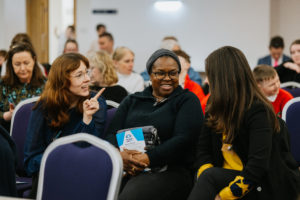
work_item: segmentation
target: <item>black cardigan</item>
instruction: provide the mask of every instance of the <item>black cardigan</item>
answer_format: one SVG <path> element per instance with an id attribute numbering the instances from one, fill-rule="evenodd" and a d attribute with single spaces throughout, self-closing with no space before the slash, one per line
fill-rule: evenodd
<path id="1" fill-rule="evenodd" d="M 268 121 L 267 111 L 262 104 L 254 104 L 245 114 L 240 130 L 233 142 L 232 147 L 234 151 L 238 154 L 243 164 L 243 169 L 241 173 L 241 176 L 250 181 L 256 186 L 261 186 L 262 190 L 258 195 L 260 199 L 293 199 L 295 196 L 298 189 L 299 192 L 299 172 L 297 168 L 297 164 L 291 155 L 289 147 L 289 140 L 287 130 L 283 121 L 280 119 L 281 130 L 280 133 L 273 133 L 271 125 Z M 196 165 L 198 168 L 204 164 L 209 163 L 213 164 L 216 167 L 222 167 L 224 160 L 221 150 L 222 144 L 222 134 L 217 133 L 205 125 L 198 140 L 197 151 L 197 158 Z"/>
<path id="2" fill-rule="evenodd" d="M 117 111 L 107 131 L 108 135 L 107 136 L 108 141 L 117 146 L 115 134 L 120 129 L 151 125 L 157 128 L 161 143 L 160 145 L 151 150 L 147 151 L 149 158 L 151 167 L 167 165 L 179 165 L 189 167 L 191 167 L 195 157 L 195 147 L 197 139 L 202 127 L 203 115 L 200 103 L 197 97 L 192 93 L 187 90 L 183 90 L 180 86 L 176 88 L 166 101 L 155 105 L 155 99 L 152 95 L 152 86 L 150 86 L 142 92 L 138 92 L 127 97 L 122 102 Z"/>

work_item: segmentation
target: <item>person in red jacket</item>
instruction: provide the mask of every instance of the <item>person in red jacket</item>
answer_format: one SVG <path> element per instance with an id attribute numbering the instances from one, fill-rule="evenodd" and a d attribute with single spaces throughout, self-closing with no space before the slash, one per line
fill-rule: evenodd
<path id="1" fill-rule="evenodd" d="M 278 117 L 281 117 L 283 108 L 286 103 L 294 97 L 288 92 L 280 88 L 280 81 L 276 71 L 274 68 L 268 65 L 258 65 L 258 66 L 254 68 L 253 73 L 259 88 L 260 88 L 265 95 L 272 104 L 275 112 Z"/>
<path id="2" fill-rule="evenodd" d="M 181 67 L 181 71 L 179 75 L 179 84 L 183 87 L 181 88 L 187 89 L 195 94 L 201 102 L 205 96 L 205 95 L 200 85 L 195 82 L 191 80 L 188 74 L 188 71 L 191 65 L 190 62 L 190 56 L 182 50 L 175 50 L 174 52 L 178 57 L 180 61 Z"/>

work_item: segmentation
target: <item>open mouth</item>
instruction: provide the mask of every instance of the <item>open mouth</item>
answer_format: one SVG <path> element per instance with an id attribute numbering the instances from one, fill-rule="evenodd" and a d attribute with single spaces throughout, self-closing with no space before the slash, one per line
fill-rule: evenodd
<path id="1" fill-rule="evenodd" d="M 169 90 L 173 88 L 173 86 L 169 84 L 162 84 L 160 87 L 164 90 Z"/>

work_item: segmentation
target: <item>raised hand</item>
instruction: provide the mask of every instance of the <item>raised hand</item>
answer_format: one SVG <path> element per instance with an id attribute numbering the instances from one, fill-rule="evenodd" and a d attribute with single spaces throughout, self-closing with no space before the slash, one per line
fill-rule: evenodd
<path id="1" fill-rule="evenodd" d="M 104 92 L 105 88 L 102 88 L 93 98 L 85 100 L 83 103 L 83 121 L 85 124 L 89 124 L 91 122 L 93 114 L 97 112 L 99 109 L 99 104 L 97 99 L 100 97 L 103 92 Z"/>

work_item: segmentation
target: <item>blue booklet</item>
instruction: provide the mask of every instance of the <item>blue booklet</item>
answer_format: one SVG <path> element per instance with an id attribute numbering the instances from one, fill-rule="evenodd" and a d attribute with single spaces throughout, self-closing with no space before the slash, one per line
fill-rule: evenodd
<path id="1" fill-rule="evenodd" d="M 136 150 L 141 152 L 145 152 L 145 148 L 146 146 L 144 137 L 143 133 L 142 128 L 138 128 L 134 129 L 126 129 L 118 131 L 116 135 L 117 141 L 120 151 L 122 151 L 125 149 L 123 148 L 130 150 Z"/>

